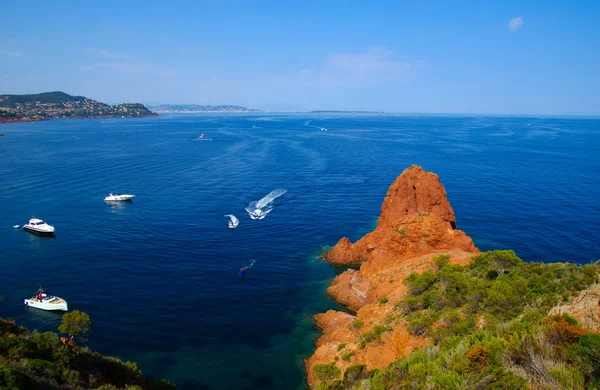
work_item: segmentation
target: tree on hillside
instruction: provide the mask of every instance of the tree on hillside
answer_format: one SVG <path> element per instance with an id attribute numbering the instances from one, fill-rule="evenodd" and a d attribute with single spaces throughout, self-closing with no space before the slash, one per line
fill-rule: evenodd
<path id="1" fill-rule="evenodd" d="M 64 314 L 62 318 L 62 322 L 58 328 L 59 332 L 68 334 L 72 340 L 75 336 L 82 342 L 87 341 L 88 336 L 92 322 L 88 314 L 77 310 L 72 311 L 74 312 Z"/>

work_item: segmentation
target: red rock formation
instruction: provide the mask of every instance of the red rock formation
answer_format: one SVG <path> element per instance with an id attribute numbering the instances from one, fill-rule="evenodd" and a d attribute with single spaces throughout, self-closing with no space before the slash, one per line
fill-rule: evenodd
<path id="1" fill-rule="evenodd" d="M 315 364 L 326 364 L 336 361 L 336 365 L 343 371 L 351 364 L 366 364 L 369 369 L 385 367 L 398 357 L 427 344 L 428 340 L 408 333 L 400 311 L 394 304 L 405 297 L 406 289 L 403 280 L 412 272 L 421 272 L 432 267 L 432 258 L 441 253 L 450 254 L 452 263 L 467 263 L 471 257 L 479 252 L 469 236 L 456 228 L 456 218 L 438 176 L 415 165 L 405 170 L 390 187 L 384 200 L 376 229 L 353 244 L 348 238 L 343 238 L 324 256 L 330 263 L 346 265 L 361 264 L 360 269 L 346 271 L 336 277 L 327 291 L 333 298 L 358 312 L 355 317 L 346 313 L 331 311 L 316 316 L 318 325 L 323 329 L 323 335 L 317 343 L 318 349 L 306 362 L 310 385 L 316 382 L 312 370 Z M 388 330 L 381 336 L 381 341 L 360 346 L 361 335 L 372 330 L 376 325 L 385 326 Z M 356 318 L 365 324 L 358 329 L 352 325 Z M 343 353 L 354 352 L 349 361 L 342 359 Z M 378 303 L 381 297 L 387 297 L 387 303 Z M 340 350 L 342 343 L 348 344 Z"/>
<path id="2" fill-rule="evenodd" d="M 447 199 L 445 190 L 436 174 L 424 171 L 420 166 L 414 166 L 405 170 L 390 187 L 383 203 L 377 227 L 375 230 L 353 244 L 345 236 L 327 253 L 326 258 L 330 263 L 346 265 L 360 263 L 372 258 L 383 257 L 387 258 L 411 257 L 417 254 L 423 254 L 438 250 L 461 249 L 467 252 L 475 252 L 476 248 L 469 237 L 461 231 L 456 229 L 456 220 L 454 212 Z"/>

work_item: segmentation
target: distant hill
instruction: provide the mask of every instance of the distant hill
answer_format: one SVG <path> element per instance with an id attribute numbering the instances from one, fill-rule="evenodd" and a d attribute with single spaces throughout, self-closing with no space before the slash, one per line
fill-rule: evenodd
<path id="1" fill-rule="evenodd" d="M 37 94 L 19 95 L 0 95 L 0 123 L 6 122 L 33 121 L 60 118 L 83 118 L 106 117 L 141 117 L 156 116 L 157 114 L 151 111 L 143 105 L 138 103 L 126 103 L 113 106 L 80 96 L 74 96 L 58 91 Z"/>
<path id="2" fill-rule="evenodd" d="M 250 109 L 246 107 L 233 105 L 218 105 L 214 106 L 208 105 L 184 104 L 162 104 L 164 105 L 150 106 L 148 107 L 153 111 L 159 113 L 189 113 L 212 112 L 254 112 L 259 111 L 254 109 Z"/>
<path id="3" fill-rule="evenodd" d="M 311 113 L 345 113 L 366 114 L 380 114 L 385 112 L 377 111 L 371 111 L 351 110 L 312 110 Z"/>

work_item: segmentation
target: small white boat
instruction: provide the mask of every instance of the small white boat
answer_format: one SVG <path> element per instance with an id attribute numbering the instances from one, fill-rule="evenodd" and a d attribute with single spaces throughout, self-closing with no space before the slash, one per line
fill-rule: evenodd
<path id="1" fill-rule="evenodd" d="M 200 134 L 200 136 L 196 139 L 199 141 L 212 141 L 212 139 L 210 138 L 206 138 L 205 134 Z"/>
<path id="2" fill-rule="evenodd" d="M 21 225 L 13 225 L 13 228 L 18 229 L 20 226 Z"/>
<path id="3" fill-rule="evenodd" d="M 35 218 L 30 219 L 28 224 L 23 225 L 23 229 L 27 231 L 43 235 L 53 235 L 55 232 L 55 228 L 42 220 Z"/>
<path id="4" fill-rule="evenodd" d="M 229 215 L 225 215 L 225 217 L 229 217 L 230 219 L 228 223 L 228 227 L 231 229 L 235 229 L 239 224 L 239 219 L 232 214 L 227 214 Z"/>
<path id="5" fill-rule="evenodd" d="M 25 306 L 32 307 L 43 310 L 52 311 L 68 311 L 68 306 L 67 302 L 63 299 L 59 297 L 51 295 L 46 291 L 40 288 L 37 292 L 32 298 L 24 300 Z"/>
<path id="6" fill-rule="evenodd" d="M 128 194 L 115 194 L 111 193 L 103 199 L 106 201 L 131 201 L 135 196 L 136 195 Z"/>

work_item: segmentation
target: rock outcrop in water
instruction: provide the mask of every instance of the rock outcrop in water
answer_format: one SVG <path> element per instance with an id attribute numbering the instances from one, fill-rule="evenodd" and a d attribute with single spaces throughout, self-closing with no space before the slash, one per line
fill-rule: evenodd
<path id="1" fill-rule="evenodd" d="M 348 265 L 361 264 L 360 271 L 347 271 L 335 278 L 328 292 L 333 298 L 355 310 L 386 295 L 398 293 L 403 293 L 402 279 L 412 272 L 426 269 L 432 257 L 440 253 L 450 253 L 455 261 L 465 261 L 478 251 L 470 237 L 456 228 L 456 218 L 438 176 L 431 172 L 427 172 L 417 165 L 405 170 L 390 187 L 384 200 L 376 229 L 353 244 L 345 236 L 325 255 L 326 259 L 333 264 Z M 400 283 L 390 283 L 389 280 L 395 280 Z"/>
<path id="2" fill-rule="evenodd" d="M 412 166 L 404 171 L 390 187 L 385 197 L 376 229 L 353 244 L 348 238 L 343 238 L 324 256 L 330 263 L 342 265 L 360 265 L 360 270 L 349 270 L 337 276 L 327 291 L 330 296 L 357 312 L 355 316 L 342 312 L 331 311 L 316 316 L 317 323 L 324 331 L 317 343 L 317 350 L 306 362 L 310 384 L 315 384 L 313 368 L 316 364 L 327 364 L 344 351 L 348 354 L 337 365 L 343 372 L 349 365 L 366 364 L 368 369 L 386 367 L 398 357 L 408 354 L 414 349 L 428 344 L 427 338 L 411 335 L 404 326 L 397 324 L 390 328 L 395 306 L 380 304 L 380 302 L 399 302 L 406 294 L 406 287 L 403 281 L 412 272 L 420 273 L 432 267 L 432 258 L 443 253 L 450 254 L 453 263 L 466 263 L 474 255 L 480 253 L 466 233 L 457 229 L 456 218 L 438 176 L 417 166 Z M 366 336 L 375 338 L 381 342 L 363 345 Z"/>

